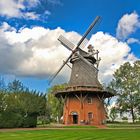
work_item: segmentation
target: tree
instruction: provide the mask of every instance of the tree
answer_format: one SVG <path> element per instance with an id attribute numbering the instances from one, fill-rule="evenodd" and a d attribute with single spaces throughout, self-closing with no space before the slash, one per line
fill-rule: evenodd
<path id="1" fill-rule="evenodd" d="M 137 61 L 133 63 L 135 64 L 131 64 L 128 62 L 124 63 L 126 64 L 121 65 L 119 69 L 117 69 L 113 76 L 114 76 L 113 81 L 112 79 L 111 83 L 118 96 L 117 99 L 117 104 L 119 108 L 120 112 L 130 112 L 130 113 L 132 117 L 133 123 L 134 123 L 136 115 L 137 110 L 138 112 L 138 108 L 140 101 L 140 61 Z"/>
<path id="2" fill-rule="evenodd" d="M 112 97 L 107 98 L 104 100 L 102 101 L 104 101 L 104 105 L 107 118 L 111 117 L 110 116 L 110 107 L 114 98 L 115 98 L 116 93 L 114 89 L 113 90 L 113 86 L 112 83 L 108 83 L 108 84 L 103 83 L 103 85 L 102 83 L 104 91 L 106 91 L 115 95 Z"/>
<path id="3" fill-rule="evenodd" d="M 46 110 L 46 98 L 45 94 L 40 93 L 36 91 L 31 91 L 27 88 L 25 88 L 21 82 L 16 80 L 14 80 L 14 81 L 8 84 L 8 86 L 7 90 L 3 91 L 4 92 L 0 91 L 0 128 L 7 127 L 35 127 L 37 123 L 37 116 L 44 115 Z"/>
<path id="4" fill-rule="evenodd" d="M 112 107 L 110 111 L 109 117 L 111 118 L 112 122 L 114 122 L 114 121 L 117 117 L 118 115 L 117 114 L 118 112 L 116 107 Z"/>
<path id="5" fill-rule="evenodd" d="M 20 81 L 15 79 L 15 80 L 9 83 L 7 88 L 9 92 L 13 92 L 24 91 L 26 89 Z"/>
<path id="6" fill-rule="evenodd" d="M 137 78 L 133 80 L 135 80 L 135 84 L 137 91 L 136 89 L 137 99 L 139 103 L 138 106 L 139 116 L 140 114 L 140 61 L 136 61 L 134 64 L 134 68 L 135 74 Z"/>
<path id="7" fill-rule="evenodd" d="M 6 92 L 0 91 L 0 113 L 4 111 L 6 107 L 5 100 L 5 93 Z"/>
<path id="8" fill-rule="evenodd" d="M 46 106 L 48 117 L 51 121 L 55 121 L 60 122 L 60 120 L 63 114 L 63 110 L 64 100 L 61 98 L 57 99 L 59 98 L 56 98 L 54 94 L 59 90 L 63 90 L 66 86 L 66 84 L 61 84 L 63 85 L 56 85 L 50 88 L 47 95 L 47 101 Z"/>

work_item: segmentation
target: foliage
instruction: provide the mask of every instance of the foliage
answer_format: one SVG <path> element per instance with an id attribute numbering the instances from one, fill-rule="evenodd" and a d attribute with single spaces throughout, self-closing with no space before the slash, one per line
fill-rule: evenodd
<path id="1" fill-rule="evenodd" d="M 36 127 L 37 123 L 37 114 L 31 114 L 29 115 L 25 117 L 24 116 L 22 127 L 27 127 L 25 128 L 32 127 Z"/>
<path id="2" fill-rule="evenodd" d="M 26 89 L 20 81 L 18 81 L 14 80 L 14 81 L 8 84 L 8 87 L 6 91 L 0 91 L 0 128 L 5 128 L 10 127 L 8 128 L 15 127 L 35 127 L 37 123 L 37 116 L 40 115 L 45 114 L 46 99 L 45 95 L 35 91 L 29 91 L 27 87 Z"/>
<path id="3" fill-rule="evenodd" d="M 56 98 L 54 94 L 55 94 L 55 92 L 62 90 L 66 87 L 66 84 L 61 84 L 63 85 L 56 85 L 50 88 L 48 93 L 47 96 L 46 111 L 47 109 L 48 118 L 50 121 L 57 122 L 55 121 L 60 122 L 61 120 L 61 118 L 63 114 L 63 110 L 64 100 L 63 98 Z"/>
<path id="4" fill-rule="evenodd" d="M 48 90 L 48 93 L 54 93 L 58 91 L 64 90 L 66 88 L 67 84 L 65 83 L 60 85 L 55 85 Z"/>
<path id="5" fill-rule="evenodd" d="M 110 111 L 109 117 L 111 118 L 112 122 L 114 122 L 114 121 L 117 117 L 117 115 L 118 111 L 116 107 L 112 107 Z"/>
<path id="6" fill-rule="evenodd" d="M 40 93 L 36 91 L 31 91 L 22 84 L 19 80 L 14 80 L 12 83 L 11 81 L 5 89 L 4 85 L 3 87 L 4 83 L 2 79 L 0 83 L 2 86 L 0 87 L 2 87 L 0 91 L 0 128 L 4 128 L 21 127 L 35 127 L 37 124 L 37 119 L 38 115 L 43 117 L 39 117 L 42 123 L 57 122 L 55 121 L 60 122 L 60 119 L 63 113 L 63 99 L 59 99 L 55 97 L 53 93 L 59 90 L 63 90 L 66 84 L 61 85 L 57 85 L 49 89 L 49 93 L 47 95 L 45 94 Z"/>
<path id="7" fill-rule="evenodd" d="M 51 93 L 47 95 L 47 103 L 46 108 L 47 106 L 47 111 L 48 111 L 50 116 L 49 117 L 50 121 L 56 122 L 60 122 L 60 120 L 63 114 L 63 103 L 58 99 Z"/>
<path id="8" fill-rule="evenodd" d="M 22 122 L 23 120 L 21 114 L 16 113 L 11 111 L 5 111 L 2 113 L 0 113 L 0 120 L 1 124 L 0 122 L 0 128 L 6 128 L 21 127 L 22 126 Z"/>
<path id="9" fill-rule="evenodd" d="M 131 63 L 127 62 L 124 64 L 118 69 L 116 71 L 114 74 L 114 78 L 111 83 L 113 87 L 113 90 L 115 90 L 118 96 L 117 100 L 117 104 L 119 108 L 120 112 L 130 112 L 132 116 L 133 122 L 135 121 L 136 112 L 137 112 L 139 108 L 140 111 L 140 61 L 137 61 L 133 63 L 135 64 L 129 64 Z"/>
<path id="10" fill-rule="evenodd" d="M 9 92 L 13 92 L 24 91 L 25 89 L 25 88 L 22 83 L 18 80 L 15 79 L 15 80 L 9 83 L 7 89 Z"/>
<path id="11" fill-rule="evenodd" d="M 115 95 L 112 97 L 107 98 L 104 100 L 104 107 L 105 107 L 105 110 L 107 115 L 107 118 L 109 118 L 109 117 L 112 118 L 113 116 L 112 116 L 113 114 L 112 114 L 113 112 L 111 112 L 111 114 L 110 113 L 109 109 L 112 102 L 115 97 L 116 94 L 116 91 L 114 90 L 112 83 L 110 83 L 107 85 L 107 84 L 103 83 L 103 88 L 104 90 Z M 114 119 L 112 121 L 114 121 Z M 111 116 L 110 115 L 111 115 Z"/>

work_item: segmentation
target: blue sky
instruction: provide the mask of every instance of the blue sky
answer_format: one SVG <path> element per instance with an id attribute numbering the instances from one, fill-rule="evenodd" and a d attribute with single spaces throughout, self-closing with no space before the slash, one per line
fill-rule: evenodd
<path id="1" fill-rule="evenodd" d="M 0 0 L 0 56 L 0 70 L 1 76 L 5 78 L 6 82 L 18 79 L 31 89 L 36 89 L 45 92 L 48 87 L 48 77 L 54 73 L 62 63 L 62 60 L 68 56 L 69 52 L 57 42 L 57 38 L 61 33 L 76 44 L 77 41 L 97 15 L 101 16 L 101 21 L 95 28 L 91 40 L 91 44 L 100 51 L 102 60 L 100 68 L 100 80 L 105 83 L 111 80 L 113 72 L 122 64 L 127 61 L 132 62 L 140 58 L 140 43 L 139 39 L 140 33 L 140 1 L 134 0 L 133 1 L 127 0 L 114 0 L 116 1 L 108 0 L 68 0 L 18 0 Z M 70 71 L 65 68 L 56 79 L 56 83 L 64 82 L 68 80 L 68 76 Z"/>

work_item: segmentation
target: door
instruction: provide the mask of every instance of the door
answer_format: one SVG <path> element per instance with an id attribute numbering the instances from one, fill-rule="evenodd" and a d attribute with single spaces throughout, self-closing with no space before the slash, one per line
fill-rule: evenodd
<path id="1" fill-rule="evenodd" d="M 73 124 L 78 124 L 78 115 L 73 115 Z"/>
<path id="2" fill-rule="evenodd" d="M 72 123 L 74 124 L 78 124 L 78 113 L 76 111 L 72 111 L 71 113 L 72 119 Z"/>

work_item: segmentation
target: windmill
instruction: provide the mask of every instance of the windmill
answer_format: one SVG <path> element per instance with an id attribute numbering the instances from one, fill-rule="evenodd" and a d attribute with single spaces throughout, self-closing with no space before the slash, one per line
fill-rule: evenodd
<path id="1" fill-rule="evenodd" d="M 66 59 L 62 65 L 54 75 L 50 78 L 49 83 L 51 83 L 58 74 L 69 61 L 73 56 L 73 55 L 77 55 L 78 57 L 89 65 L 91 66 L 91 64 L 78 52 L 81 51 L 80 46 L 83 42 L 87 36 L 93 28 L 97 23 L 99 21 L 100 17 L 98 15 L 96 18 L 92 23 L 84 34 L 82 38 L 80 40 L 76 46 L 64 37 L 61 35 L 60 35 L 58 39 L 61 43 L 61 44 L 67 48 L 67 49 L 71 51 L 71 52 L 70 56 Z M 98 59 L 97 62 L 99 61 Z"/>
<path id="2" fill-rule="evenodd" d="M 62 45 L 66 47 L 67 49 L 71 51 L 71 52 L 70 56 L 66 59 L 62 65 L 55 74 L 51 77 L 50 81 L 51 83 L 54 79 L 68 62 L 72 63 L 72 67 L 71 76 L 67 87 L 62 91 L 57 91 L 55 94 L 56 97 L 64 99 L 64 103 L 63 122 L 65 124 L 91 124 L 98 125 L 103 124 L 106 118 L 106 115 L 103 102 L 105 98 L 109 98 L 109 97 L 113 96 L 113 94 L 103 90 L 102 85 L 99 83 L 98 78 L 98 66 L 101 59 L 98 56 L 99 51 L 93 49 L 92 45 L 88 45 L 88 52 L 82 50 L 81 46 L 87 36 L 91 31 L 95 25 L 96 25 L 100 18 L 98 15 L 95 19 L 84 34 L 76 46 L 71 42 L 64 37 L 64 36 L 60 35 L 58 39 Z"/>

